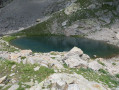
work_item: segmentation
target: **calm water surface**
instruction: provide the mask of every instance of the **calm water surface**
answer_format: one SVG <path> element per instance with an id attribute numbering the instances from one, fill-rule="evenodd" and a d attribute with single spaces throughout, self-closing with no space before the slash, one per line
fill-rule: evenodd
<path id="1" fill-rule="evenodd" d="M 104 42 L 92 40 L 84 38 L 75 37 L 71 37 L 57 36 L 40 36 L 36 37 L 24 37 L 13 40 L 10 42 L 11 44 L 21 49 L 30 49 L 35 52 L 44 52 L 57 51 L 61 52 L 64 51 L 68 51 L 74 47 L 75 46 L 81 48 L 84 52 L 85 53 L 89 55 L 90 57 L 94 57 L 92 56 L 97 55 L 99 57 L 111 57 L 119 54 L 119 48 L 115 46 L 108 44 L 104 43 Z"/>

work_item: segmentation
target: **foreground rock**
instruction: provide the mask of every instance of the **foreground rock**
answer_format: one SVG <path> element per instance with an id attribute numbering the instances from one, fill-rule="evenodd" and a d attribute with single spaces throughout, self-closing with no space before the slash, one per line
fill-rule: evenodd
<path id="1" fill-rule="evenodd" d="M 49 89 L 54 90 L 110 90 L 110 89 L 106 87 L 101 84 L 94 82 L 90 82 L 80 75 L 76 74 L 72 74 L 60 73 L 56 73 L 58 74 L 54 74 L 50 76 L 45 80 L 41 82 L 41 83 L 34 86 L 27 90 L 45 90 L 43 89 L 51 90 Z"/>
<path id="2" fill-rule="evenodd" d="M 0 57 L 5 59 L 13 61 L 18 63 L 29 64 L 37 64 L 35 63 L 39 64 L 39 68 L 40 66 L 44 66 L 48 68 L 60 69 L 64 69 L 64 65 L 66 64 L 69 68 L 79 68 L 81 67 L 86 68 L 90 68 L 96 71 L 100 70 L 98 69 L 103 69 L 107 70 L 110 74 L 114 75 L 119 73 L 119 69 L 118 71 L 119 65 L 119 61 L 118 57 L 116 61 L 114 60 L 117 58 L 115 58 L 108 60 L 100 58 L 99 58 L 92 60 L 88 55 L 83 53 L 83 51 L 79 48 L 75 47 L 68 52 L 58 52 L 42 53 L 34 53 L 30 50 L 22 50 L 13 52 L 1 51 L 0 52 Z M 38 70 L 36 69 L 38 68 L 34 69 L 34 70 Z"/>
<path id="3" fill-rule="evenodd" d="M 67 66 L 69 66 L 70 68 L 76 68 L 76 67 L 85 67 L 86 68 L 87 67 L 87 62 L 85 60 L 88 60 L 89 59 L 89 56 L 84 54 L 83 51 L 80 48 L 75 47 L 67 53 L 66 55 L 64 56 L 63 61 L 67 64 Z M 84 60 L 84 59 L 86 59 Z"/>
<path id="4" fill-rule="evenodd" d="M 62 53 L 58 53 L 58 51 L 57 54 L 58 55 L 53 55 L 51 54 L 53 53 L 53 54 L 55 53 L 57 52 L 53 52 L 52 51 L 50 55 L 50 53 L 32 53 L 32 51 L 30 50 L 19 50 L 21 51 L 11 52 L 0 52 L 1 53 L 0 56 L 1 57 L 6 59 L 9 60 L 19 63 L 28 64 L 36 64 L 36 63 L 40 65 L 41 66 L 49 67 L 52 68 L 50 67 L 57 69 L 62 69 L 63 67 L 62 59 L 62 55 L 65 55 Z"/>
<path id="5" fill-rule="evenodd" d="M 7 78 L 7 76 L 3 76 L 5 77 L 0 78 L 0 84 L 4 82 Z"/>

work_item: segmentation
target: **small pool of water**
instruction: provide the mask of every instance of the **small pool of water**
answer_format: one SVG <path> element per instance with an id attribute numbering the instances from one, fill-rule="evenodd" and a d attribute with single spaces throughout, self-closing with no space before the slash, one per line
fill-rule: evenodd
<path id="1" fill-rule="evenodd" d="M 37 37 L 24 37 L 16 39 L 11 41 L 10 44 L 12 44 L 12 45 L 17 47 L 21 49 L 30 49 L 34 52 L 44 52 L 57 51 L 61 52 L 65 51 L 69 51 L 71 49 L 75 46 L 81 48 L 84 52 L 84 53 L 88 54 L 91 58 L 92 57 L 95 55 L 99 57 L 107 58 L 108 57 L 112 57 L 119 54 L 119 48 L 115 46 L 108 44 L 104 43 L 104 42 L 92 40 L 84 38 L 74 37 L 57 36 L 39 36 Z"/>

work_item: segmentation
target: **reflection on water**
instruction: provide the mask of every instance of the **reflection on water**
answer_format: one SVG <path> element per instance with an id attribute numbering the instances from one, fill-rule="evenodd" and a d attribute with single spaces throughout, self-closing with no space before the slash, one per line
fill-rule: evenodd
<path id="1" fill-rule="evenodd" d="M 11 41 L 11 44 L 22 49 L 30 49 L 35 52 L 44 52 L 57 51 L 61 52 L 64 51 L 68 51 L 75 46 L 76 46 L 82 49 L 84 52 L 85 53 L 92 57 L 95 55 L 97 55 L 99 57 L 109 57 L 119 54 L 119 48 L 118 48 L 115 46 L 104 43 L 104 42 L 92 40 L 84 38 L 75 37 L 71 37 L 57 36 L 41 36 L 37 37 L 25 37 L 21 38 Z"/>

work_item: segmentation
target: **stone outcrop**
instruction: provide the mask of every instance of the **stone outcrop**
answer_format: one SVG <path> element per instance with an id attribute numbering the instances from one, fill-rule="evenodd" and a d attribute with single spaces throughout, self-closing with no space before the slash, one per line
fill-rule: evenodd
<path id="1" fill-rule="evenodd" d="M 87 67 L 87 62 L 85 60 L 82 59 L 86 59 L 87 60 L 87 58 L 84 58 L 85 55 L 83 52 L 80 48 L 75 47 L 69 51 L 69 52 L 64 56 L 63 61 L 67 64 L 67 66 L 69 66 L 70 68 L 76 68 L 76 67 Z M 87 54 L 86 57 L 87 57 Z M 83 56 L 83 57 L 82 56 Z M 89 56 L 88 57 L 89 57 Z M 81 58 L 82 57 L 82 58 Z"/>
<path id="2" fill-rule="evenodd" d="M 80 5 L 78 4 L 72 3 L 71 5 L 66 8 L 64 12 L 65 12 L 65 14 L 69 15 L 75 12 L 80 9 Z"/>
<path id="3" fill-rule="evenodd" d="M 81 89 L 86 90 L 110 90 L 109 88 L 105 87 L 101 84 L 94 82 L 90 82 L 86 79 L 80 75 L 76 74 L 72 74 L 60 73 L 56 73 L 58 74 L 54 74 L 50 76 L 45 80 L 41 82 L 41 83 L 34 86 L 33 86 L 29 89 L 27 90 L 42 90 L 42 88 L 49 90 L 49 89 L 54 90 L 83 90 Z M 47 87 L 50 86 L 49 88 Z"/>

